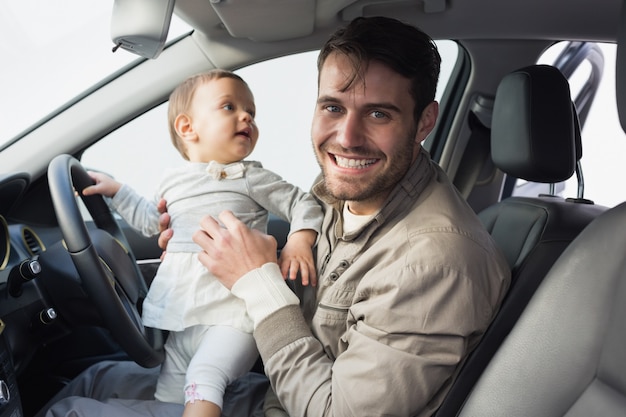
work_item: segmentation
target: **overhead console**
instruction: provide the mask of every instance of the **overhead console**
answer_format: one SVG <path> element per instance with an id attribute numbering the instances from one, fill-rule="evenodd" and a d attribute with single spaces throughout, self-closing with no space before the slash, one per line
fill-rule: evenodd
<path id="1" fill-rule="evenodd" d="M 285 0 L 272 2 L 272 7 L 268 7 L 268 0 L 210 0 L 211 5 L 225 27 L 232 36 L 238 38 L 248 38 L 258 41 L 271 41 L 289 39 L 305 36 L 313 33 L 316 13 L 315 0 Z M 276 3 L 280 4 L 281 21 L 278 25 L 273 17 L 276 13 Z"/>

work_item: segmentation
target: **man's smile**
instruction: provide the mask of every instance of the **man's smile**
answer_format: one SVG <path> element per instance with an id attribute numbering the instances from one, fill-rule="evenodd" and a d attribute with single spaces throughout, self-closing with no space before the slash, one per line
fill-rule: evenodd
<path id="1" fill-rule="evenodd" d="M 334 159 L 337 165 L 342 168 L 352 168 L 363 169 L 368 167 L 378 162 L 379 159 L 370 158 L 366 159 L 359 159 L 342 157 L 334 154 L 330 154 Z"/>

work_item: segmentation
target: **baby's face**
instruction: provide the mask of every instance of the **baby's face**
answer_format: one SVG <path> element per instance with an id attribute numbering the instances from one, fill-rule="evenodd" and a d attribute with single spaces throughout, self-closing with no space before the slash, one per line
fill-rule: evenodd
<path id="1" fill-rule="evenodd" d="M 256 110 L 253 96 L 248 86 L 239 80 L 231 78 L 219 78 L 200 85 L 193 96 L 190 114 L 192 128 L 195 133 L 195 139 L 187 143 L 189 157 L 191 162 L 209 162 L 213 160 L 225 164 L 239 161 L 245 158 L 253 151 L 259 136 L 259 132 L 254 119 Z"/>

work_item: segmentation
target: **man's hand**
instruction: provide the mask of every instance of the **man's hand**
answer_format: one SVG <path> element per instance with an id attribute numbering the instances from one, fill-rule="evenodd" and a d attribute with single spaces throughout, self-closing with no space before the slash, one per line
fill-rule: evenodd
<path id="1" fill-rule="evenodd" d="M 170 216 L 167 212 L 166 200 L 162 199 L 161 198 L 157 204 L 157 209 L 161 214 L 159 218 L 159 226 L 160 234 L 158 240 L 158 246 L 164 251 L 161 256 L 161 261 L 166 253 L 167 244 L 173 235 L 173 229 L 169 228 L 171 220 Z"/>
<path id="2" fill-rule="evenodd" d="M 274 237 L 249 228 L 234 216 L 231 211 L 224 211 L 218 217 L 224 226 L 223 228 L 212 216 L 205 216 L 201 222 L 201 230 L 194 233 L 193 239 L 203 250 L 199 255 L 199 260 L 226 288 L 231 289 L 240 277 L 252 270 L 260 267 L 269 262 L 277 263 L 277 243 Z"/>

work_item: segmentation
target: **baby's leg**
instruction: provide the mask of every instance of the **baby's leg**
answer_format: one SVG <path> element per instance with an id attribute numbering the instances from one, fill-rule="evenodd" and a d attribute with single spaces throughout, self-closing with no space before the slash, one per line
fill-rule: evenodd
<path id="1" fill-rule="evenodd" d="M 226 326 L 211 326 L 206 331 L 191 362 L 187 371 L 185 389 L 185 408 L 184 417 L 206 417 L 219 416 L 223 405 L 223 398 L 226 387 L 237 378 L 250 371 L 258 356 L 255 342 L 251 334 Z"/>
<path id="2" fill-rule="evenodd" d="M 162 365 L 157 384 L 155 395 L 155 399 L 165 402 L 184 404 L 184 396 L 181 390 L 185 383 L 185 375 L 191 358 L 190 349 L 186 349 L 189 338 L 192 336 L 189 334 L 191 330 L 187 329 L 180 332 L 170 332 L 164 347 L 165 351 L 165 359 Z"/>

